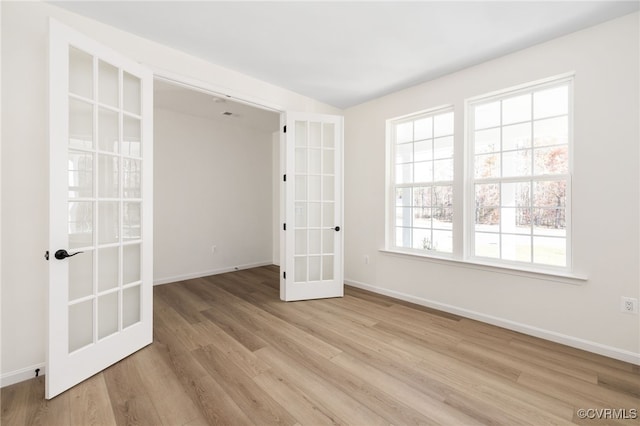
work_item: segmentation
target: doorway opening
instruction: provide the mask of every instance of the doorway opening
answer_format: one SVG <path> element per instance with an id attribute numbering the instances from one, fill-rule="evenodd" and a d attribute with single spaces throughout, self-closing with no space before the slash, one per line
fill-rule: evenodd
<path id="1" fill-rule="evenodd" d="M 280 111 L 266 107 L 259 107 L 248 102 L 240 102 L 227 96 L 161 78 L 155 78 L 154 86 L 154 285 L 269 264 L 279 264 L 280 252 L 279 230 L 280 216 Z"/>

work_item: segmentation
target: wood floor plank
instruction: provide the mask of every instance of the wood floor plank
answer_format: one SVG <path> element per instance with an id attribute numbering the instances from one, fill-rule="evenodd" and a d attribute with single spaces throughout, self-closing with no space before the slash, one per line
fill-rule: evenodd
<path id="1" fill-rule="evenodd" d="M 75 386 L 68 391 L 69 395 L 71 409 L 70 412 L 70 424 L 75 425 L 98 426 L 109 426 L 117 424 L 111 404 L 110 398 L 105 380 L 104 375 L 100 373 L 88 379 L 79 386 Z"/>
<path id="2" fill-rule="evenodd" d="M 212 345 L 193 351 L 194 357 L 224 389 L 231 398 L 255 424 L 274 425 L 293 425 L 298 421 L 267 393 L 259 387 L 255 386 L 255 383 L 224 354 Z"/>
<path id="3" fill-rule="evenodd" d="M 10 426 L 35 425 L 71 426 L 148 424 L 177 426 L 286 424 L 291 425 L 383 425 L 437 424 L 564 425 L 637 424 L 637 419 L 581 419 L 577 409 L 640 409 L 640 367 L 494 326 L 351 287 L 345 288 L 345 297 L 289 303 L 279 301 L 279 269 L 272 265 L 158 286 L 154 288 L 154 343 L 48 402 L 44 397 L 44 379 L 40 377 L 1 389 L 1 424 Z"/>
<path id="4" fill-rule="evenodd" d="M 117 424 L 136 425 L 147 425 L 152 426 L 162 424 L 161 420 L 154 406 L 146 392 L 140 392 L 145 388 L 134 358 L 128 357 L 115 364 L 103 371 L 103 373 Z"/>

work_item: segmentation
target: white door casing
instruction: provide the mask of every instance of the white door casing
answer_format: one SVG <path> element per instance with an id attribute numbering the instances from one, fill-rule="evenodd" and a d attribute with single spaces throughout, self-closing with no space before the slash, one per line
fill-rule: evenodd
<path id="1" fill-rule="evenodd" d="M 48 335 L 46 373 L 46 398 L 51 398 L 152 342 L 153 204 L 152 195 L 153 161 L 153 76 L 150 70 L 71 29 L 51 19 L 50 23 L 49 62 L 50 213 L 49 238 Z M 57 259 L 55 253 L 65 249 L 72 257 Z"/>
<path id="2" fill-rule="evenodd" d="M 342 297 L 344 292 L 343 275 L 343 165 L 343 120 L 342 116 L 287 112 L 285 120 L 286 126 L 285 139 L 285 167 L 283 181 L 284 189 L 283 193 L 285 214 L 282 233 L 285 247 L 281 264 L 280 298 L 285 301 L 338 297 Z"/>

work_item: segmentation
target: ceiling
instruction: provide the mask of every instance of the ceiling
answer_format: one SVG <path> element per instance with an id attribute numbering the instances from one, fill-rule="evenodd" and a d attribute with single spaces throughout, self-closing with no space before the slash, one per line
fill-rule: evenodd
<path id="1" fill-rule="evenodd" d="M 176 85 L 156 79 L 154 83 L 154 107 L 162 108 L 216 121 L 223 121 L 232 125 L 252 128 L 259 131 L 270 133 L 278 131 L 280 117 L 278 113 L 258 108 Z"/>
<path id="2" fill-rule="evenodd" d="M 343 109 L 428 80 L 639 10 L 640 1 L 512 1 L 353 1 L 349 2 L 269 1 L 56 1 L 52 3 L 107 24 L 186 52 L 214 63 Z"/>

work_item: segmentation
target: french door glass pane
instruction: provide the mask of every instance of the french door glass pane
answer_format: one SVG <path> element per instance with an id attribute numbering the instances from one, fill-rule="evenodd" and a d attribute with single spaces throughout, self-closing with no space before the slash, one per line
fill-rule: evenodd
<path id="1" fill-rule="evenodd" d="M 323 256 L 322 261 L 322 276 L 324 280 L 333 280 L 334 276 L 334 267 L 333 269 L 334 262 L 334 257 L 332 256 Z"/>
<path id="2" fill-rule="evenodd" d="M 79 303 L 70 305 L 68 310 L 69 316 L 69 352 L 72 352 L 85 346 L 93 342 L 93 299 L 92 299 Z"/>
<path id="3" fill-rule="evenodd" d="M 114 107 L 118 107 L 119 99 L 119 78 L 118 76 L 119 72 L 117 68 L 103 61 L 99 61 L 99 66 L 98 71 L 99 75 L 98 80 L 99 81 L 98 94 L 99 102 Z"/>
<path id="4" fill-rule="evenodd" d="M 119 273 L 119 247 L 114 247 L 102 248 L 98 250 L 98 291 L 101 292 L 117 287 L 119 283 L 118 277 Z"/>
<path id="5" fill-rule="evenodd" d="M 142 173 L 140 160 L 131 159 L 127 158 L 123 158 L 123 196 L 126 198 L 141 198 L 141 177 Z"/>
<path id="6" fill-rule="evenodd" d="M 119 157 L 110 155 L 99 154 L 98 159 L 98 195 L 102 198 L 117 198 L 119 195 Z"/>
<path id="7" fill-rule="evenodd" d="M 84 201 L 73 202 L 69 202 L 69 219 L 68 223 L 69 241 L 69 247 L 73 249 L 74 248 L 91 246 L 93 243 L 93 202 Z"/>
<path id="8" fill-rule="evenodd" d="M 115 201 L 110 201 L 102 202 L 102 201 L 98 203 L 98 244 L 107 244 L 119 242 L 119 221 L 120 217 L 119 206 L 119 202 Z"/>
<path id="9" fill-rule="evenodd" d="M 125 202 L 123 205 L 123 237 L 125 241 L 139 239 L 141 238 L 141 203 L 137 202 Z"/>
<path id="10" fill-rule="evenodd" d="M 86 102 L 74 99 L 69 99 L 69 146 L 74 148 L 91 149 L 93 148 L 93 105 Z"/>
<path id="11" fill-rule="evenodd" d="M 123 76 L 123 96 L 124 100 L 123 105 L 125 111 L 139 115 L 141 114 L 141 84 L 140 79 L 124 71 Z"/>
<path id="12" fill-rule="evenodd" d="M 309 256 L 309 281 L 319 281 L 321 278 L 321 256 Z"/>
<path id="13" fill-rule="evenodd" d="M 89 99 L 93 99 L 93 57 L 89 54 L 71 46 L 69 49 L 69 92 Z"/>
<path id="14" fill-rule="evenodd" d="M 123 302 L 123 329 L 140 321 L 141 314 L 140 303 L 140 285 L 135 285 L 135 286 L 124 289 L 122 293 Z"/>
<path id="15" fill-rule="evenodd" d="M 93 294 L 93 251 L 88 251 L 74 256 L 73 258 L 73 262 L 69 262 L 69 300 L 72 301 Z"/>
<path id="16" fill-rule="evenodd" d="M 122 152 L 125 155 L 136 157 L 141 157 L 141 123 L 139 119 L 127 116 L 124 116 L 123 123 L 123 129 Z"/>
<path id="17" fill-rule="evenodd" d="M 119 311 L 118 290 L 104 295 L 103 295 L 98 298 L 98 339 L 101 339 L 110 335 L 118 331 L 118 309 Z"/>
<path id="18" fill-rule="evenodd" d="M 314 147 L 321 147 L 321 124 L 316 122 L 310 122 L 309 125 L 309 146 Z"/>
<path id="19" fill-rule="evenodd" d="M 116 112 L 100 107 L 98 121 L 98 148 L 103 151 L 112 152 L 118 152 L 119 128 L 118 120 L 119 114 Z"/>
<path id="20" fill-rule="evenodd" d="M 295 261 L 294 265 L 295 271 L 295 276 L 294 278 L 295 282 L 307 282 L 307 257 L 305 256 L 303 257 L 295 257 Z"/>
<path id="21" fill-rule="evenodd" d="M 70 150 L 68 158 L 69 171 L 68 172 L 68 179 L 69 189 L 68 194 L 69 198 L 77 198 L 86 197 L 88 198 L 93 196 L 93 154 L 87 152 Z"/>
<path id="22" fill-rule="evenodd" d="M 127 245 L 123 246 L 123 285 L 139 281 L 141 277 L 140 271 L 141 263 L 140 249 L 141 249 L 140 244 L 134 244 L 132 245 Z"/>

